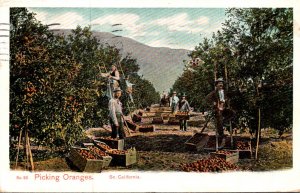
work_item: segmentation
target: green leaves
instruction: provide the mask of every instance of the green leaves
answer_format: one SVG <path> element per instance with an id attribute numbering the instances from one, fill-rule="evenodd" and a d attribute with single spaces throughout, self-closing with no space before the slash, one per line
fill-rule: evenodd
<path id="1" fill-rule="evenodd" d="M 29 123 L 30 136 L 37 144 L 44 144 L 52 146 L 59 145 L 63 145 L 70 146 L 81 137 L 84 135 L 84 129 L 88 127 L 97 127 L 107 122 L 108 116 L 108 100 L 102 96 L 106 89 L 106 78 L 99 78 L 100 72 L 107 72 L 112 64 L 117 64 L 119 69 L 126 75 L 135 74 L 132 80 L 135 85 L 134 95 L 138 98 L 145 94 L 151 98 L 142 98 L 143 105 L 150 105 L 153 101 L 151 97 L 156 99 L 158 95 L 152 85 L 140 78 L 137 74 L 139 68 L 136 60 L 127 55 L 123 59 L 119 50 L 111 46 L 105 47 L 99 44 L 96 38 L 92 37 L 92 33 L 89 27 L 81 28 L 79 25 L 69 36 L 58 35 L 54 35 L 49 29 L 34 18 L 34 14 L 29 12 L 24 8 L 11 8 L 11 41 L 10 91 L 10 110 L 12 113 L 10 116 L 10 135 L 14 136 L 18 135 L 19 129 L 26 126 L 26 120 L 28 117 Z"/>
<path id="2" fill-rule="evenodd" d="M 201 101 L 213 88 L 213 82 L 215 77 L 221 77 L 225 78 L 230 98 L 230 105 L 237 113 L 236 122 L 241 122 L 238 120 L 246 120 L 247 125 L 254 130 L 257 128 L 257 108 L 262 108 L 262 121 L 263 127 L 273 127 L 279 129 L 291 127 L 292 121 L 292 78 L 293 46 L 292 9 L 277 8 L 275 9 L 268 8 L 240 9 L 231 8 L 226 10 L 227 19 L 224 23 L 221 31 L 215 32 L 210 40 L 206 38 L 194 49 L 190 55 L 191 59 L 198 57 L 204 61 L 204 65 L 200 67 L 194 68 L 195 72 L 185 72 L 177 80 L 172 88 L 179 91 L 184 90 L 188 96 L 198 96 L 193 104 L 195 107 L 204 105 Z M 258 85 L 263 85 L 259 89 Z M 194 87 L 188 85 L 195 85 Z"/>

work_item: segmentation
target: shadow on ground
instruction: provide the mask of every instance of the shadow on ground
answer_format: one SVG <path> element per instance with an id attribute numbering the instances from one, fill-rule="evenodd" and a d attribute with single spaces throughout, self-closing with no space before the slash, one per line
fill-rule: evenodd
<path id="1" fill-rule="evenodd" d="M 126 148 L 134 147 L 139 151 L 154 151 L 169 152 L 186 153 L 185 145 L 183 144 L 192 136 L 185 136 L 173 134 L 160 134 L 158 135 L 152 135 L 150 136 L 140 135 L 129 137 L 126 138 Z"/>

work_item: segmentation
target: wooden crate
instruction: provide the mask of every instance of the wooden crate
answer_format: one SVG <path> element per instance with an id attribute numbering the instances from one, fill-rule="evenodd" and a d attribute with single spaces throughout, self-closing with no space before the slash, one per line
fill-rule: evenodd
<path id="1" fill-rule="evenodd" d="M 239 155 L 240 159 L 251 159 L 252 157 L 252 149 L 251 142 L 250 138 L 236 137 L 238 138 L 234 138 L 234 148 L 233 146 L 234 150 L 235 150 L 239 152 Z M 238 144 L 241 142 L 244 143 L 244 147 L 240 148 L 242 147 Z"/>
<path id="2" fill-rule="evenodd" d="M 149 112 L 151 113 L 155 113 L 159 111 L 160 111 L 159 107 L 151 107 Z"/>
<path id="3" fill-rule="evenodd" d="M 101 141 L 95 140 L 94 139 L 94 143 L 93 141 L 94 145 L 95 145 L 105 152 L 108 150 L 109 150 L 113 149 L 105 143 Z"/>
<path id="4" fill-rule="evenodd" d="M 70 160 L 80 171 L 85 172 L 101 172 L 104 164 L 104 162 L 103 160 L 95 159 L 87 159 L 80 155 L 78 151 L 75 149 L 79 149 L 81 148 L 76 148 L 72 147 L 70 153 L 69 158 Z"/>
<path id="5" fill-rule="evenodd" d="M 138 113 L 138 115 L 143 116 L 144 112 L 145 111 L 140 110 Z"/>
<path id="6" fill-rule="evenodd" d="M 171 108 L 166 106 L 161 106 L 163 107 L 159 107 L 159 111 L 163 111 L 161 112 L 166 111 L 171 111 Z"/>
<path id="7" fill-rule="evenodd" d="M 139 122 L 141 122 L 142 116 L 135 114 L 134 114 L 132 118 L 132 121 L 136 123 Z"/>
<path id="8" fill-rule="evenodd" d="M 155 129 L 154 125 L 140 125 L 138 128 L 139 132 L 154 132 L 155 130 Z"/>
<path id="9" fill-rule="evenodd" d="M 207 134 L 203 134 L 197 133 L 195 134 L 189 139 L 183 144 L 185 144 L 185 148 L 190 151 L 198 151 L 203 150 L 203 148 L 207 142 L 209 138 L 209 135 Z"/>
<path id="10" fill-rule="evenodd" d="M 111 162 L 112 158 L 112 157 L 108 155 L 104 156 L 99 155 L 99 154 L 94 153 L 92 154 L 96 154 L 99 158 L 103 160 L 103 168 L 104 168 L 108 167 Z M 88 147 L 91 146 L 95 147 L 104 152 L 105 152 L 105 151 L 101 149 L 98 145 L 96 145 L 93 143 L 84 143 L 84 145 L 86 148 L 90 148 Z"/>
<path id="11" fill-rule="evenodd" d="M 216 137 L 215 135 L 211 135 L 210 134 L 209 139 L 203 149 L 207 151 L 216 151 Z M 226 139 L 224 136 L 223 138 L 219 137 L 218 140 L 218 148 L 220 149 L 224 148 Z"/>
<path id="12" fill-rule="evenodd" d="M 183 112 L 179 112 L 175 114 L 175 118 L 178 120 L 189 120 L 190 119 L 190 115 L 187 113 Z"/>
<path id="13" fill-rule="evenodd" d="M 252 151 L 251 141 L 249 137 L 233 136 L 233 147 L 231 147 L 231 140 L 229 136 L 226 139 L 225 145 L 224 148 L 229 148 L 233 150 L 238 152 L 239 154 L 239 159 L 251 159 L 252 157 L 251 153 Z M 247 145 L 245 149 L 238 149 L 237 143 L 238 141 L 242 141 L 246 143 Z"/>
<path id="14" fill-rule="evenodd" d="M 163 124 L 164 122 L 162 117 L 154 117 L 152 120 L 152 124 Z"/>
<path id="15" fill-rule="evenodd" d="M 144 113 L 142 117 L 143 118 L 151 118 L 156 116 L 156 113 L 154 112 L 146 112 L 148 113 Z"/>
<path id="16" fill-rule="evenodd" d="M 123 150 L 124 149 L 125 143 L 124 139 L 114 139 L 101 137 L 97 137 L 96 139 L 95 137 L 95 140 L 103 142 L 109 146 L 113 149 Z"/>
<path id="17" fill-rule="evenodd" d="M 129 128 L 130 129 L 134 131 L 137 130 L 138 126 L 137 124 L 129 120 L 126 120 L 126 122 Z"/>
<path id="18" fill-rule="evenodd" d="M 179 125 L 179 120 L 174 117 L 169 117 L 168 124 L 171 125 Z"/>
<path id="19" fill-rule="evenodd" d="M 252 153 L 250 149 L 248 150 L 234 150 L 237 151 L 239 155 L 239 159 L 251 159 L 252 157 Z"/>
<path id="20" fill-rule="evenodd" d="M 148 124 L 152 123 L 152 118 L 150 117 L 142 117 L 141 122 L 141 124 Z"/>
<path id="21" fill-rule="evenodd" d="M 239 153 L 236 151 L 229 150 L 225 150 L 223 151 L 230 152 L 230 154 L 225 154 L 221 152 L 224 150 L 216 152 L 211 152 L 210 155 L 212 157 L 218 157 L 225 160 L 225 161 L 229 162 L 233 164 L 237 163 L 239 159 Z"/>
<path id="22" fill-rule="evenodd" d="M 112 161 L 112 165 L 119 166 L 125 166 L 125 167 L 136 163 L 137 161 L 137 153 L 135 149 L 133 150 L 129 150 L 124 154 L 118 154 L 112 153 L 114 150 L 107 151 L 108 154 L 113 158 Z"/>

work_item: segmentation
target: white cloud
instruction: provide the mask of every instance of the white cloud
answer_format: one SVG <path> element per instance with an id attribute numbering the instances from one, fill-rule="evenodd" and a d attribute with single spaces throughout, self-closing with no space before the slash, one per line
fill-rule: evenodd
<path id="1" fill-rule="evenodd" d="M 222 23 L 212 23 L 209 25 L 210 26 L 204 29 L 206 30 L 202 31 L 208 34 L 212 34 L 210 33 L 217 32 L 219 29 L 220 31 L 222 27 Z"/>
<path id="2" fill-rule="evenodd" d="M 136 25 L 135 23 L 139 20 L 139 16 L 135 14 L 111 14 L 113 15 L 109 15 L 101 17 L 96 19 L 91 22 L 93 24 L 97 24 L 101 25 L 108 24 L 112 25 L 115 24 L 121 24 L 125 26 L 132 26 Z"/>
<path id="3" fill-rule="evenodd" d="M 32 12 L 36 13 L 35 18 L 40 21 L 45 25 L 55 23 L 60 23 L 60 25 L 58 26 L 50 26 L 50 28 L 56 28 L 69 29 L 73 29 L 77 27 L 77 25 L 86 26 L 87 24 L 87 23 L 81 15 L 75 12 L 66 12 L 66 13 L 50 17 L 49 13 L 45 12 L 34 11 Z"/>
<path id="4" fill-rule="evenodd" d="M 144 29 L 145 31 L 145 25 L 136 23 L 139 21 L 140 17 L 138 15 L 129 13 L 127 14 L 114 14 L 101 17 L 96 19 L 91 22 L 92 25 L 104 25 L 123 24 L 116 28 L 120 29 L 127 30 L 129 34 L 126 36 L 132 37 L 141 36 L 145 35 Z"/>
<path id="5" fill-rule="evenodd" d="M 177 14 L 172 16 L 159 19 L 155 20 L 152 22 L 151 23 L 159 25 L 165 25 L 172 26 L 179 25 L 177 24 L 183 25 L 188 22 L 190 21 L 187 20 L 188 16 L 186 13 L 179 13 L 181 14 Z"/>
<path id="6" fill-rule="evenodd" d="M 157 36 L 161 34 L 161 32 L 157 31 L 151 31 L 153 32 L 148 32 L 147 35 L 150 36 Z"/>
<path id="7" fill-rule="evenodd" d="M 166 17 L 160 17 L 159 19 L 141 22 L 142 18 L 138 14 L 130 13 L 118 13 L 102 16 L 91 21 L 89 21 L 83 17 L 80 13 L 74 12 L 69 12 L 53 15 L 47 12 L 41 11 L 34 11 L 36 14 L 36 18 L 44 24 L 59 23 L 61 24 L 58 26 L 49 26 L 53 29 L 55 28 L 74 29 L 79 25 L 83 27 L 91 24 L 96 28 L 109 32 L 120 29 L 124 31 L 116 33 L 116 35 L 120 35 L 137 40 L 154 47 L 168 47 L 182 49 L 193 49 L 196 40 L 189 40 L 181 36 L 186 33 L 186 37 L 193 33 L 200 33 L 209 34 L 213 31 L 217 31 L 221 26 L 220 24 L 211 22 L 209 18 L 205 16 L 196 17 L 194 18 L 183 12 Z M 113 27 L 112 25 L 114 24 L 123 24 Z M 178 32 L 185 32 L 179 34 Z M 148 38 L 152 39 L 150 42 Z"/>
<path id="8" fill-rule="evenodd" d="M 151 22 L 151 24 L 162 26 L 167 26 L 169 30 L 174 31 L 186 31 L 186 26 L 190 24 L 190 21 L 188 21 L 188 15 L 185 13 L 181 13 L 169 17 L 158 19 Z"/>
<path id="9" fill-rule="evenodd" d="M 46 22 L 46 20 L 48 13 L 44 12 L 34 12 L 36 13 L 35 18 L 39 21 L 41 21 L 44 25 Z"/>
<path id="10" fill-rule="evenodd" d="M 196 20 L 190 20 L 187 13 L 181 13 L 172 16 L 158 19 L 151 22 L 151 24 L 156 25 L 163 26 L 167 26 L 168 30 L 173 31 L 181 31 L 195 33 L 199 32 L 203 30 L 203 28 L 198 25 L 208 24 L 209 22 L 209 18 L 203 16 L 199 18 Z"/>
<path id="11" fill-rule="evenodd" d="M 50 19 L 47 23 L 47 24 L 56 23 L 60 23 L 59 28 L 66 29 L 73 29 L 77 27 L 77 25 L 85 26 L 88 23 L 84 22 L 84 18 L 79 14 L 75 12 L 67 12 L 61 15 L 56 16 Z"/>
<path id="12" fill-rule="evenodd" d="M 202 17 L 199 17 L 196 21 L 197 24 L 202 25 L 210 23 L 209 22 L 209 18 L 204 16 L 200 16 Z"/>

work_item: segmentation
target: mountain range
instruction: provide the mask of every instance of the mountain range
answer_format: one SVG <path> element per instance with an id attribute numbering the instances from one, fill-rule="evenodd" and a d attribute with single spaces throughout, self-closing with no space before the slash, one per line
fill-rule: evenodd
<path id="1" fill-rule="evenodd" d="M 174 49 L 163 47 L 152 47 L 141 43 L 130 38 L 119 36 L 115 36 L 114 34 L 106 32 L 93 32 L 93 36 L 97 38 L 100 43 L 107 44 L 119 48 L 123 56 L 130 53 L 132 57 L 137 59 L 140 69 L 138 73 L 151 82 L 157 91 L 161 93 L 164 91 L 168 92 L 174 83 L 177 78 L 182 74 L 184 66 L 184 60 L 189 60 L 188 53 L 191 51 L 183 49 Z M 60 30 L 56 33 L 67 35 L 71 33 L 71 30 Z"/>

